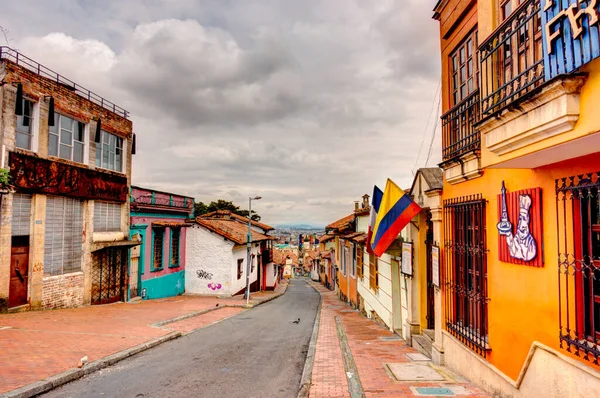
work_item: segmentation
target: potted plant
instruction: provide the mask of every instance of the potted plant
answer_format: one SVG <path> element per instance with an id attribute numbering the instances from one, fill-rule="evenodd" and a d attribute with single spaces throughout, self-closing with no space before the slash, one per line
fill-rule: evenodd
<path id="1" fill-rule="evenodd" d="M 7 194 L 10 192 L 11 185 L 10 183 L 11 177 L 8 170 L 4 169 L 5 168 L 0 168 L 0 195 Z"/>

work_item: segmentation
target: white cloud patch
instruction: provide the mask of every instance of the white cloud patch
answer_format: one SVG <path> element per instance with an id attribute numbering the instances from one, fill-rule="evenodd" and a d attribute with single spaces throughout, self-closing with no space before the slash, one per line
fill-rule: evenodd
<path id="1" fill-rule="evenodd" d="M 267 223 L 310 222 L 324 225 L 352 211 L 353 202 L 389 177 L 406 187 L 412 182 L 412 169 L 425 134 L 425 143 L 419 166 L 423 167 L 438 114 L 424 131 L 439 80 L 438 24 L 430 19 L 434 0 L 379 1 L 373 4 L 357 0 L 307 0 L 303 2 L 258 0 L 250 2 L 197 1 L 127 1 L 108 1 L 101 8 L 81 1 L 66 14 L 60 11 L 69 1 L 28 0 L 28 4 L 49 16 L 28 30 L 22 28 L 29 17 L 21 8 L 8 6 L 5 12 L 14 44 L 22 52 L 129 110 L 138 139 L 138 153 L 134 158 L 133 177 L 135 184 L 191 195 L 204 202 L 224 197 L 244 206 L 249 195 L 264 196 L 255 206 Z M 428 166 L 440 160 L 439 133 Z"/>

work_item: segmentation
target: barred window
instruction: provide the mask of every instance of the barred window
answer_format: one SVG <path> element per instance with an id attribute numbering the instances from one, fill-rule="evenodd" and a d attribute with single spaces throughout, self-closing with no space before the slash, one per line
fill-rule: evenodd
<path id="1" fill-rule="evenodd" d="M 51 275 L 59 275 L 81 270 L 83 222 L 83 206 L 81 201 L 64 197 L 56 197 L 48 196 L 46 204 L 46 216 L 44 248 L 44 273 Z"/>
<path id="2" fill-rule="evenodd" d="M 240 280 L 243 274 L 243 259 L 238 259 L 237 262 L 237 279 Z"/>
<path id="3" fill-rule="evenodd" d="M 560 346 L 570 351 L 575 351 L 576 355 L 597 363 L 600 356 L 600 172 L 556 180 L 556 196 L 559 257 L 559 290 Z"/>
<path id="4" fill-rule="evenodd" d="M 475 352 L 485 357 L 488 350 L 488 317 L 487 304 L 489 300 L 487 296 L 487 257 L 485 216 L 486 218 L 486 202 L 479 194 L 467 197 L 452 199 L 444 201 L 445 238 L 446 261 L 445 280 L 446 326 L 447 330 Z"/>
<path id="5" fill-rule="evenodd" d="M 180 228 L 172 228 L 171 231 L 171 266 L 176 267 L 180 265 Z"/>
<path id="6" fill-rule="evenodd" d="M 164 234 L 165 230 L 161 228 L 159 229 L 153 229 L 154 234 L 153 241 L 153 266 L 154 270 L 163 269 L 163 258 L 164 238 Z"/>
<path id="7" fill-rule="evenodd" d="M 95 201 L 94 208 L 94 232 L 116 232 L 121 231 L 121 204 L 108 202 Z"/>
<path id="8" fill-rule="evenodd" d="M 377 291 L 378 287 L 378 261 L 377 257 L 373 254 L 369 254 L 369 278 L 370 288 L 374 290 L 375 291 Z"/>

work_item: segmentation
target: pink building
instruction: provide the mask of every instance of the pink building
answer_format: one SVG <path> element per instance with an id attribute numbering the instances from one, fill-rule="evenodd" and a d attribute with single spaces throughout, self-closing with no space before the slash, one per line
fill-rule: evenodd
<path id="1" fill-rule="evenodd" d="M 163 298 L 181 294 L 185 291 L 186 239 L 186 220 L 192 216 L 194 204 L 194 199 L 190 197 L 138 187 L 132 186 L 130 209 L 131 219 L 130 233 L 132 238 L 141 240 L 141 245 L 131 250 L 129 290 L 130 299 L 137 296 L 147 299 Z"/>

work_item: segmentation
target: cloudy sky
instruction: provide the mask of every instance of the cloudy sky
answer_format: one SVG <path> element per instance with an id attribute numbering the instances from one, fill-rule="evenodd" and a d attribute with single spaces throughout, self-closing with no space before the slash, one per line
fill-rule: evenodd
<path id="1" fill-rule="evenodd" d="M 269 224 L 300 222 L 324 225 L 352 212 L 354 202 L 378 184 L 382 189 L 388 176 L 403 187 L 411 186 L 413 166 L 425 167 L 433 137 L 429 167 L 441 161 L 438 103 L 439 73 L 438 26 L 431 18 L 435 0 L 93 0 L 24 0 L 3 2 L 0 20 L 11 46 L 130 111 L 138 141 L 138 154 L 134 156 L 133 184 L 185 194 L 205 202 L 223 197 L 247 207 L 247 196 L 261 195 L 263 199 L 253 205 Z"/>

